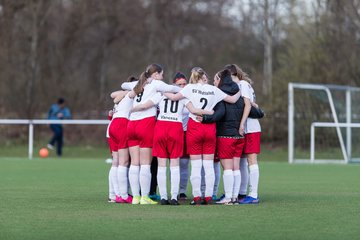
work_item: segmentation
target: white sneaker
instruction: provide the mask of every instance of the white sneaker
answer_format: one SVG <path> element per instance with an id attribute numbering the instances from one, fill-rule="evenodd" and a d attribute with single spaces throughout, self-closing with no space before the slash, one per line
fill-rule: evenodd
<path id="1" fill-rule="evenodd" d="M 50 144 L 47 144 L 47 148 L 51 150 L 54 150 L 54 146 Z"/>
<path id="2" fill-rule="evenodd" d="M 216 204 L 228 205 L 232 205 L 233 204 L 231 199 L 225 198 L 224 198 L 221 200 L 216 202 Z"/>

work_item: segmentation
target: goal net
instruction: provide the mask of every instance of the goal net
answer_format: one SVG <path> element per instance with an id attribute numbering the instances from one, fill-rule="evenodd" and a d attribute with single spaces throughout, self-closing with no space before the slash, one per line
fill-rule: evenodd
<path id="1" fill-rule="evenodd" d="M 314 84 L 309 84 L 289 83 L 288 88 L 289 97 L 288 102 L 288 145 L 289 163 L 337 163 L 360 162 L 360 88 L 346 86 Z"/>

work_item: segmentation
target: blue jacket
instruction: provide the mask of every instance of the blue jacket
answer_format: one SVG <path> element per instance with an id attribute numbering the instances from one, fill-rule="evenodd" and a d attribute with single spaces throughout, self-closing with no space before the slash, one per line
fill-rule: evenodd
<path id="1" fill-rule="evenodd" d="M 48 113 L 48 119 L 69 119 L 72 118 L 71 112 L 70 112 L 69 108 L 66 107 L 62 108 L 57 104 L 53 104 L 50 109 Z M 60 114 L 58 113 L 62 113 L 63 116 L 60 118 L 56 115 Z"/>

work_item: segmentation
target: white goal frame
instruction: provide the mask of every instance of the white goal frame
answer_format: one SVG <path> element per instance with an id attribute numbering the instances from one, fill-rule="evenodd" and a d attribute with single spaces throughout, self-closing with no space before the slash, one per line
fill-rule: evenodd
<path id="1" fill-rule="evenodd" d="M 288 162 L 291 163 L 347 163 L 356 161 L 359 159 L 352 159 L 351 154 L 352 150 L 351 148 L 352 142 L 351 140 L 352 128 L 360 127 L 360 123 L 351 123 L 351 92 L 360 92 L 360 88 L 347 86 L 333 85 L 312 84 L 290 83 L 288 85 Z M 327 95 L 332 115 L 334 122 L 312 122 L 310 129 L 310 159 L 294 159 L 294 144 L 295 146 L 294 137 L 294 114 L 295 110 L 294 101 L 294 89 L 313 90 L 325 91 Z M 335 127 L 339 141 L 343 159 L 315 159 L 315 127 Z M 332 95 L 330 90 L 341 90 L 346 92 L 346 123 L 339 123 Z M 341 132 L 341 127 L 346 127 L 346 146 Z"/>
<path id="2" fill-rule="evenodd" d="M 55 120 L 33 119 L 0 119 L 0 124 L 9 125 L 27 125 L 29 126 L 28 137 L 28 157 L 30 161 L 33 157 L 34 129 L 34 125 L 39 125 L 58 124 L 63 124 L 84 125 L 106 125 L 110 123 L 110 121 L 108 120 L 80 120 L 82 119 L 76 120 Z"/>

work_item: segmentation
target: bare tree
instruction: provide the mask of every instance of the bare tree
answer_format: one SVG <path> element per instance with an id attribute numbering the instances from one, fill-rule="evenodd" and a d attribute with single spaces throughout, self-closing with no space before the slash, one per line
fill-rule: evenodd
<path id="1" fill-rule="evenodd" d="M 39 44 L 42 36 L 44 24 L 51 10 L 52 4 L 50 1 L 40 0 L 32 0 L 29 6 L 29 10 L 31 13 L 31 31 L 30 35 L 31 39 L 30 47 L 29 62 L 29 72 L 27 84 L 26 93 L 27 114 L 29 117 L 33 117 L 34 111 L 35 99 L 36 89 L 36 85 L 41 76 L 40 74 L 41 72 L 39 61 Z"/>
<path id="2" fill-rule="evenodd" d="M 262 36 L 261 38 L 263 42 L 264 46 L 264 56 L 263 75 L 264 79 L 262 87 L 262 93 L 266 96 L 271 95 L 272 90 L 273 72 L 273 36 L 278 23 L 279 13 L 278 15 L 279 0 L 265 0 L 263 1 L 257 1 L 257 5 L 261 10 L 260 17 L 263 21 L 262 28 Z"/>

